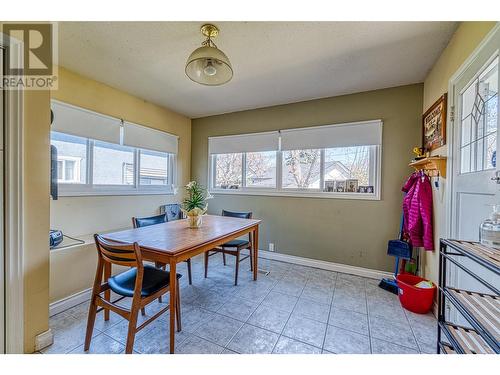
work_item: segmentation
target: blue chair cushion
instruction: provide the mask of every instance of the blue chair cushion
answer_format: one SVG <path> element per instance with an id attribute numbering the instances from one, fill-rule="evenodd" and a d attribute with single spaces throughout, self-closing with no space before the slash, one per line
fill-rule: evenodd
<path id="1" fill-rule="evenodd" d="M 169 285 L 170 272 L 162 270 L 150 265 L 144 265 L 144 273 L 141 294 L 142 297 L 150 296 L 162 288 Z M 133 297 L 137 271 L 136 266 L 120 274 L 114 276 L 108 279 L 109 286 L 112 291 L 122 296 Z M 183 275 L 177 274 L 177 280 Z"/>
<path id="2" fill-rule="evenodd" d="M 220 246 L 225 247 L 236 247 L 234 248 L 241 247 L 245 247 L 250 246 L 250 242 L 247 240 L 242 240 L 237 239 L 230 241 Z"/>

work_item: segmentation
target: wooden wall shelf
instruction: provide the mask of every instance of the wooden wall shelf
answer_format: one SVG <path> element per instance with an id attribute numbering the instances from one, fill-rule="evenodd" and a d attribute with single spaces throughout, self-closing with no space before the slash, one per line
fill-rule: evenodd
<path id="1" fill-rule="evenodd" d="M 446 157 L 438 156 L 433 157 L 429 157 L 418 160 L 410 163 L 409 166 L 413 167 L 417 170 L 424 170 L 430 177 L 434 177 L 439 176 L 446 178 Z"/>

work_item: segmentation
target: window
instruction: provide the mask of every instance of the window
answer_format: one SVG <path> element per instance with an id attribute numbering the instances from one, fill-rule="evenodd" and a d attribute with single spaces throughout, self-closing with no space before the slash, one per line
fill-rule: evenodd
<path id="1" fill-rule="evenodd" d="M 88 139 L 56 132 L 52 132 L 51 143 L 57 147 L 58 152 L 57 156 L 58 182 L 62 183 L 81 184 L 86 184 L 86 178 L 87 148 Z"/>
<path id="2" fill-rule="evenodd" d="M 243 153 L 231 153 L 229 154 L 219 154 L 215 155 L 215 182 L 214 186 L 221 189 L 239 189 L 242 184 L 242 161 Z"/>
<path id="3" fill-rule="evenodd" d="M 134 149 L 129 147 L 98 141 L 94 141 L 93 154 L 93 183 L 96 185 L 134 185 L 134 175 L 133 171 L 134 161 Z"/>
<path id="4" fill-rule="evenodd" d="M 320 163 L 321 153 L 319 149 L 304 149 L 302 150 L 288 150 L 283 152 L 283 169 L 282 186 L 286 189 L 319 189 L 320 183 Z"/>
<path id="5" fill-rule="evenodd" d="M 249 152 L 245 154 L 246 168 L 246 187 L 255 188 L 276 188 L 276 151 L 265 151 L 263 152 Z"/>
<path id="6" fill-rule="evenodd" d="M 235 136 L 209 137 L 209 162 L 210 188 L 213 193 L 222 192 L 244 194 L 287 195 L 322 197 L 336 197 L 356 199 L 380 199 L 380 190 L 382 122 L 378 120 L 357 123 L 284 130 L 277 132 L 259 133 Z M 305 145 L 314 147 L 300 147 Z"/>
<path id="7" fill-rule="evenodd" d="M 374 156 L 376 152 L 375 146 L 359 146 L 355 147 L 342 147 L 325 149 L 324 176 L 324 191 L 360 193 L 372 193 L 374 185 L 373 166 L 372 168 L 371 160 Z"/>
<path id="8" fill-rule="evenodd" d="M 178 150 L 178 137 L 170 134 L 53 100 L 51 105 L 54 116 L 51 134 L 51 144 L 57 148 L 58 156 L 58 175 L 59 191 L 61 196 L 84 195 L 153 194 L 173 194 L 175 181 L 175 163 Z"/>
<path id="9" fill-rule="evenodd" d="M 57 170 L 58 182 L 67 183 L 80 183 L 80 171 L 81 159 L 73 157 L 58 157 L 57 162 Z"/>
<path id="10" fill-rule="evenodd" d="M 90 195 L 95 194 L 110 195 L 118 193 L 123 194 L 167 193 L 172 191 L 174 163 L 175 155 L 161 152 L 141 149 L 90 139 L 82 138 L 51 131 L 51 143 L 57 147 L 58 151 L 57 165 L 58 169 L 58 180 L 61 195 Z M 87 160 L 91 160 L 92 168 L 87 168 Z M 140 171 L 136 178 L 136 170 Z"/>
<path id="11" fill-rule="evenodd" d="M 140 149 L 140 164 L 139 181 L 140 185 L 167 185 L 169 181 L 168 175 L 169 169 L 169 159 L 168 154 L 154 151 Z"/>

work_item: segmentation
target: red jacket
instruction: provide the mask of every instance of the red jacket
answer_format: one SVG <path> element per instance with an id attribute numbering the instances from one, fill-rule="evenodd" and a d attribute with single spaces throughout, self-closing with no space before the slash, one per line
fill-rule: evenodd
<path id="1" fill-rule="evenodd" d="M 412 174 L 408 179 L 402 189 L 406 194 L 403 200 L 404 228 L 404 234 L 410 239 L 410 243 L 415 247 L 423 247 L 427 250 L 434 250 L 434 242 L 432 218 L 433 203 L 431 182 L 428 176 L 418 170 Z"/>

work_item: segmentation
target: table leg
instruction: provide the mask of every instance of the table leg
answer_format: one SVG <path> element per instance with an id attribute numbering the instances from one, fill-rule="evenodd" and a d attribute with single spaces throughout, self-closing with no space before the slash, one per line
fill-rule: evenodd
<path id="1" fill-rule="evenodd" d="M 254 280 L 257 280 L 258 268 L 258 226 L 254 229 L 253 236 L 253 245 L 252 243 L 253 251 L 253 266 Z"/>
<path id="2" fill-rule="evenodd" d="M 105 262 L 104 269 L 104 282 L 107 282 L 108 280 L 111 276 L 111 265 L 109 262 Z M 104 299 L 109 302 L 110 302 L 111 298 L 111 290 L 109 289 L 104 292 Z M 104 309 L 104 321 L 108 321 L 110 317 L 110 310 L 108 309 Z"/>
<path id="3" fill-rule="evenodd" d="M 176 262 L 172 259 L 169 264 L 170 264 L 170 353 L 174 355 L 175 345 L 175 321 L 176 313 L 177 291 Z"/>

